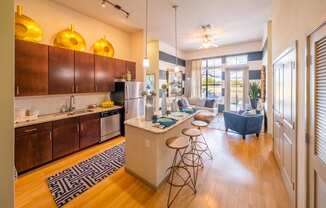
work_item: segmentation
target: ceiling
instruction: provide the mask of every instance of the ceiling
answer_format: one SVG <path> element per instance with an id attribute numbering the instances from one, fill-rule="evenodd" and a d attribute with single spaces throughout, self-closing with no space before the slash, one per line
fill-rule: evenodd
<path id="1" fill-rule="evenodd" d="M 175 2 L 179 5 L 178 12 L 178 44 L 181 50 L 187 51 L 199 49 L 202 43 L 202 34 L 200 28 L 201 25 L 210 24 L 212 28 L 211 32 L 217 45 L 227 45 L 242 42 L 257 40 L 262 38 L 265 24 L 271 15 L 272 0 L 176 0 L 149 0 L 149 39 L 161 40 L 174 46 L 174 12 L 171 5 Z M 88 16 L 130 32 L 145 28 L 145 0 L 110 0 L 130 12 L 130 17 L 126 18 L 123 14 L 109 5 L 104 8 L 101 5 L 101 0 L 52 0 L 58 3 L 66 6 Z"/>

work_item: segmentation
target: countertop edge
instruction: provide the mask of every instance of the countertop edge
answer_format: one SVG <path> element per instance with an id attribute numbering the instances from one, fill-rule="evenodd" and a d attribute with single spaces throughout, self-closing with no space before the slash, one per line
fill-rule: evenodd
<path id="1" fill-rule="evenodd" d="M 126 121 L 124 123 L 125 125 L 140 129 L 151 133 L 158 134 L 163 134 L 167 132 L 175 127 L 176 127 L 189 119 L 194 118 L 194 116 L 197 114 L 195 113 L 190 115 L 188 115 L 190 116 L 186 118 L 177 122 L 171 126 L 163 129 L 156 128 L 158 129 L 153 130 L 146 128 L 142 127 L 132 124 L 131 124 Z M 155 128 L 154 126 L 153 128 Z"/>
<path id="2" fill-rule="evenodd" d="M 92 112 L 89 112 L 81 113 L 73 115 L 68 116 L 63 114 L 63 115 L 54 116 L 58 113 L 55 113 L 47 115 L 46 115 L 47 117 L 44 116 L 44 118 L 40 117 L 38 119 L 34 120 L 16 123 L 14 123 L 14 127 L 15 129 L 18 128 L 45 123 L 50 122 L 66 119 L 78 117 L 87 115 L 99 113 L 112 110 L 122 109 L 122 107 L 120 106 L 115 106 L 111 108 L 95 108 L 97 109 Z"/>

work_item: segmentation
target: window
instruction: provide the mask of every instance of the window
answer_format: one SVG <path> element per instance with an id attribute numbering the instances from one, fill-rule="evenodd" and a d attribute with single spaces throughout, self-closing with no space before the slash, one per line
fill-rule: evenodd
<path id="1" fill-rule="evenodd" d="M 248 56 L 246 55 L 241 55 L 237 56 L 232 56 L 226 57 L 226 64 L 231 65 L 243 64 L 247 64 L 248 60 Z"/>
<path id="2" fill-rule="evenodd" d="M 214 59 L 210 59 L 204 60 L 202 61 L 201 80 L 202 97 L 209 98 L 213 98 L 217 99 L 222 100 L 224 96 L 223 89 L 224 81 L 222 69 L 222 60 L 221 58 L 218 58 Z"/>

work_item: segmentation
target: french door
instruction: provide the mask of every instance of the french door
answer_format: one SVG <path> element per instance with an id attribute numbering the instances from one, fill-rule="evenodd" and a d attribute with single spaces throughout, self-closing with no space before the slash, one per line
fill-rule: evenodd
<path id="1" fill-rule="evenodd" d="M 309 146 L 309 205 L 310 208 L 320 208 L 325 207 L 326 201 L 326 127 L 326 21 L 322 26 L 314 32 L 308 37 L 308 46 L 310 47 L 309 54 L 310 63 L 307 80 L 308 92 L 307 100 L 308 108 L 307 110 L 308 114 L 308 122 Z"/>
<path id="2" fill-rule="evenodd" d="M 226 85 L 227 83 L 226 92 L 226 110 L 229 111 L 234 111 L 236 112 L 240 110 L 244 110 L 245 109 L 245 105 L 247 102 L 247 97 L 248 75 L 248 70 L 246 69 L 226 69 Z"/>
<path id="3" fill-rule="evenodd" d="M 273 62 L 273 84 L 274 88 L 273 92 L 274 96 L 273 103 L 273 109 L 274 121 L 273 125 L 274 137 L 274 155 L 279 165 L 284 183 L 289 194 L 290 202 L 292 208 L 296 207 L 296 162 L 297 158 L 296 149 L 296 98 L 297 94 L 296 85 L 297 63 L 297 55 L 296 44 L 285 51 Z"/>
<path id="4" fill-rule="evenodd" d="M 244 74 L 243 70 L 238 70 L 240 71 L 230 71 L 230 101 L 229 105 L 230 111 L 238 111 L 244 107 Z"/>

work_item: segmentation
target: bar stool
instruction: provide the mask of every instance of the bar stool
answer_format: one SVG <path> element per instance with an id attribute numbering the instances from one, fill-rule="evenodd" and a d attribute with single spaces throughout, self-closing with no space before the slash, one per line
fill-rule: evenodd
<path id="1" fill-rule="evenodd" d="M 204 153 L 205 154 L 211 159 L 213 159 L 213 156 L 211 151 L 209 147 L 205 137 L 204 136 L 202 132 L 201 133 L 200 137 L 202 140 L 201 142 L 198 138 L 196 141 L 199 145 L 200 147 L 202 144 L 203 148 L 199 148 L 199 150 L 197 151 L 201 152 L 201 157 Z M 203 121 L 198 120 L 194 120 L 193 122 L 192 120 L 192 124 L 195 128 L 196 126 L 201 132 L 201 128 L 207 127 L 208 125 L 208 123 Z"/>
<path id="2" fill-rule="evenodd" d="M 194 188 L 188 184 L 191 183 L 191 174 L 183 162 L 183 155 L 189 145 L 189 139 L 185 137 L 181 136 L 179 137 L 173 137 L 166 140 L 166 144 L 168 148 L 175 150 L 174 156 L 172 164 L 167 170 L 168 171 L 169 171 L 167 182 L 170 186 L 169 189 L 169 193 L 168 197 L 167 206 L 170 207 L 178 195 L 185 186 L 189 186 L 192 190 Z M 171 200 L 172 191 L 172 187 L 174 187 L 178 188 L 177 192 L 174 195 L 172 199 Z"/>
<path id="3" fill-rule="evenodd" d="M 183 155 L 183 160 L 184 164 L 192 169 L 192 180 L 193 190 L 195 194 L 197 192 L 196 187 L 198 175 L 198 171 L 199 167 L 203 167 L 203 162 L 199 151 L 197 146 L 196 139 L 201 135 L 201 131 L 199 129 L 193 128 L 186 128 L 182 130 L 182 134 L 188 137 L 190 142 L 190 147 L 189 151 L 185 152 Z"/>

